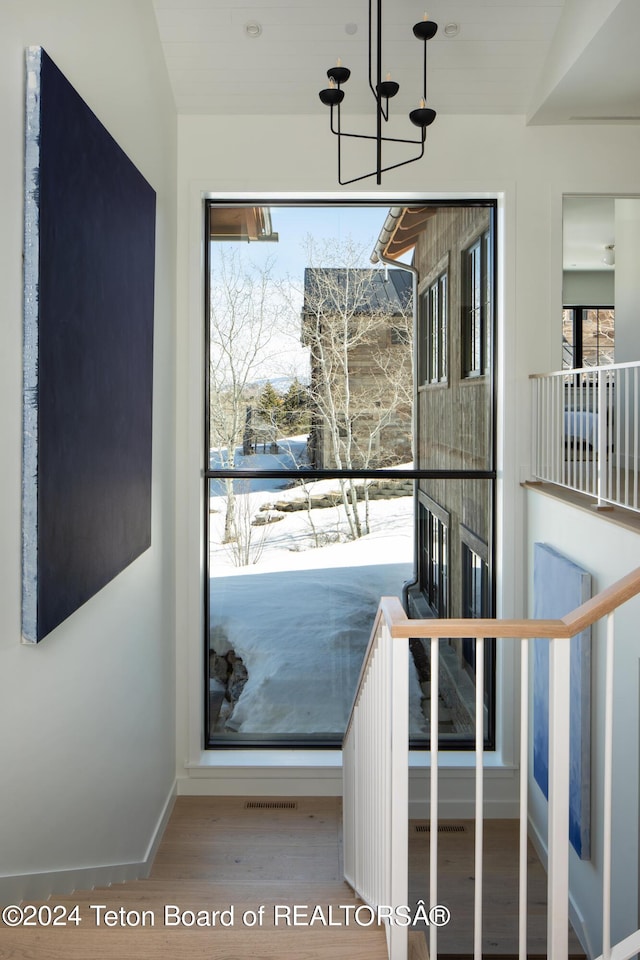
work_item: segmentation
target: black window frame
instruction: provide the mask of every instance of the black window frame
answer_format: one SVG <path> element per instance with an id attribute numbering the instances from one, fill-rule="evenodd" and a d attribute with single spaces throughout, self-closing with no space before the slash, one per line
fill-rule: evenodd
<path id="1" fill-rule="evenodd" d="M 488 545 L 472 531 L 462 525 L 460 529 L 462 604 L 462 615 L 471 619 L 478 618 L 488 618 L 493 616 L 493 596 L 492 577 Z M 484 668 L 485 686 L 484 697 L 487 710 L 490 736 L 495 719 L 495 639 L 484 638 Z M 476 638 L 462 638 L 462 657 L 470 672 L 475 676 L 476 656 Z M 477 584 L 473 572 L 473 562 L 474 558 L 480 562 L 480 586 L 479 609 L 473 602 Z"/>
<path id="2" fill-rule="evenodd" d="M 278 478 L 299 479 L 307 474 L 314 479 L 384 479 L 395 480 L 410 479 L 418 483 L 423 480 L 488 480 L 491 485 L 491 503 L 494 507 L 496 471 L 495 433 L 492 429 L 491 460 L 486 469 L 388 469 L 352 470 L 316 469 L 308 471 L 223 469 L 210 469 L 208 454 L 210 446 L 208 416 L 204 416 L 204 442 L 205 464 L 201 475 L 204 485 L 203 508 L 203 565 L 205 581 L 209 581 L 209 484 L 211 480 L 227 479 Z M 257 747 L 295 747 L 305 749 L 334 748 L 340 744 L 333 739 L 327 741 L 293 737 L 288 734 L 247 737 L 243 742 L 236 740 L 224 741 L 209 736 L 209 653 L 210 589 L 203 589 L 204 615 L 203 621 L 204 645 L 203 697 L 204 701 L 204 749 L 247 749 Z M 385 198 L 342 201 L 338 199 L 322 200 L 283 197 L 263 199 L 258 195 L 248 200 L 244 198 L 206 199 L 203 205 L 204 237 L 208 238 L 209 211 L 212 206 L 285 206 L 308 207 L 340 206 L 363 207 L 379 206 L 382 211 L 391 204 Z M 494 284 L 495 259 L 492 252 L 496 245 L 495 216 L 498 201 L 482 199 L 431 200 L 427 198 L 420 203 L 425 206 L 466 208 L 473 206 L 489 208 L 491 224 L 486 234 L 491 251 L 491 283 Z M 204 389 L 205 411 L 209 411 L 209 358 L 210 242 L 205 241 L 204 354 Z M 455 751 L 472 749 L 469 739 L 460 738 L 447 744 L 447 748 Z M 426 750 L 430 749 L 430 739 L 411 741 L 411 749 Z M 494 749 L 494 734 L 490 733 L 485 749 Z M 496 398 L 493 390 L 492 411 L 495 424 Z M 490 711 L 495 715 L 495 694 Z M 413 198 L 404 205 L 417 206 Z M 448 598 L 448 583 L 442 595 Z M 418 350 L 418 338 L 414 336 L 415 349 Z M 447 542 L 447 552 L 450 557 L 450 546 Z M 416 391 L 420 384 L 419 374 Z"/>
<path id="3" fill-rule="evenodd" d="M 488 551 L 488 545 L 474 533 L 461 525 L 460 531 L 462 604 L 462 616 L 468 619 L 491 617 L 491 584 Z M 469 664 L 473 666 L 475 662 L 475 649 L 472 657 L 468 655 L 475 644 L 474 639 L 464 639 L 463 644 L 463 655 Z M 480 592 L 478 598 L 477 587 L 477 578 L 474 574 L 474 560 L 479 561 L 480 579 Z"/>
<path id="4" fill-rule="evenodd" d="M 445 619 L 449 614 L 450 606 L 449 584 L 450 532 L 450 514 L 422 491 L 418 491 L 418 513 L 421 530 L 420 542 L 422 553 L 419 566 L 420 589 L 434 616 Z"/>
<path id="5" fill-rule="evenodd" d="M 614 332 L 615 330 L 615 305 L 564 304 L 562 312 L 570 311 L 572 315 L 572 344 L 565 342 L 563 333 L 563 341 L 562 361 L 563 369 L 580 369 L 586 366 L 596 366 L 609 365 L 609 361 L 604 365 L 600 360 L 600 349 L 606 349 L 600 346 L 600 318 L 597 319 L 596 360 L 595 364 L 584 362 L 584 335 L 585 315 L 590 311 L 611 311 L 614 315 Z M 615 331 L 614 334 L 614 355 L 611 363 L 615 363 Z M 571 361 L 571 365 L 566 362 L 569 357 Z"/>
<path id="6" fill-rule="evenodd" d="M 490 227 L 475 238 L 462 252 L 462 278 L 463 292 L 461 341 L 462 373 L 463 380 L 487 375 L 490 371 L 491 359 L 491 333 L 493 309 L 494 269 L 494 255 L 492 237 L 492 228 Z"/>
<path id="7" fill-rule="evenodd" d="M 440 265 L 435 273 L 421 289 L 418 300 L 419 356 L 419 384 L 425 386 L 449 383 L 449 274 L 448 263 L 444 266 Z"/>

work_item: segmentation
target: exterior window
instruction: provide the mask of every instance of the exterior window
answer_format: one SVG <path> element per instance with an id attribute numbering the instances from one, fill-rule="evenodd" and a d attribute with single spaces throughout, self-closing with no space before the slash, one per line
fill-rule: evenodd
<path id="1" fill-rule="evenodd" d="M 484 558 L 466 543 L 462 541 L 461 548 L 462 570 L 462 617 L 467 618 L 484 618 L 490 616 L 489 570 L 486 558 L 486 551 Z M 471 639 L 463 639 L 462 654 L 464 659 L 471 667 L 475 669 L 475 641 Z"/>
<path id="2" fill-rule="evenodd" d="M 447 274 L 443 273 L 423 293 L 420 299 L 420 324 L 422 333 L 421 381 L 427 383 L 446 382 L 448 377 L 447 361 L 448 337 Z"/>
<path id="3" fill-rule="evenodd" d="M 463 618 L 482 618 L 488 616 L 488 566 L 485 559 L 480 556 L 464 542 L 462 548 L 463 576 L 462 582 L 463 590 Z"/>
<path id="4" fill-rule="evenodd" d="M 407 326 L 392 326 L 390 330 L 390 338 L 392 346 L 407 345 L 411 345 L 411 333 Z"/>
<path id="5" fill-rule="evenodd" d="M 492 262 L 490 233 L 488 230 L 471 245 L 463 254 L 463 274 L 464 296 L 462 308 L 462 322 L 463 376 L 468 377 L 479 376 L 487 372 L 489 365 L 492 307 Z"/>
<path id="6" fill-rule="evenodd" d="M 448 616 L 448 562 L 449 546 L 448 527 L 443 518 L 421 503 L 420 508 L 420 521 L 422 529 L 421 543 L 423 552 L 421 568 L 421 589 L 430 606 L 436 615 L 441 618 Z"/>
<path id="7" fill-rule="evenodd" d="M 610 307 L 599 307 L 577 306 L 563 309 L 562 335 L 563 339 L 563 369 L 569 369 L 614 364 L 615 318 L 614 309 Z"/>

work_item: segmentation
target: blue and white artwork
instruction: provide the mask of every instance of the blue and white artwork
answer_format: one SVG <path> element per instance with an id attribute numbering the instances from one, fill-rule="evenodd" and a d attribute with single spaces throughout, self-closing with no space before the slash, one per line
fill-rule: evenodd
<path id="1" fill-rule="evenodd" d="M 581 859 L 590 859 L 590 794 L 591 638 L 589 629 L 571 639 L 570 672 L 570 793 L 569 826 L 570 841 Z M 542 619 L 562 618 L 591 597 L 591 578 L 588 572 L 547 544 L 537 542 L 534 546 L 534 617 Z M 549 640 L 539 638 L 534 641 L 533 692 L 533 777 L 548 800 L 549 760 Z"/>
<path id="2" fill-rule="evenodd" d="M 23 641 L 38 643 L 150 546 L 155 238 L 155 192 L 41 46 L 27 50 L 25 181 L 23 475 Z"/>

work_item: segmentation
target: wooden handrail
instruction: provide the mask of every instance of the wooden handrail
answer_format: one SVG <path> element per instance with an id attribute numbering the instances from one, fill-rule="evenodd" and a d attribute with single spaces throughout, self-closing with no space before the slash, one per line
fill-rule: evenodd
<path id="1" fill-rule="evenodd" d="M 522 639 L 542 637 L 551 639 L 549 655 L 549 799 L 547 840 L 548 856 L 548 937 L 551 956 L 567 957 L 569 872 L 570 724 L 570 651 L 568 643 L 554 642 L 571 638 L 606 617 L 606 665 L 604 673 L 604 751 L 602 907 L 603 955 L 597 960 L 627 960 L 639 950 L 640 929 L 611 949 L 611 875 L 614 623 L 610 614 L 640 593 L 640 566 L 560 619 L 409 619 L 397 597 L 381 598 L 345 733 L 345 797 L 358 798 L 348 800 L 349 823 L 355 822 L 361 809 L 366 816 L 372 809 L 376 833 L 399 824 L 406 829 L 394 835 L 393 859 L 403 876 L 408 870 L 406 824 L 408 801 L 408 638 L 428 638 L 432 657 L 430 730 L 439 731 L 438 639 L 457 637 Z M 482 885 L 484 794 L 484 694 L 482 649 L 479 645 L 475 708 L 475 838 L 474 951 L 480 956 L 482 937 Z M 526 953 L 527 895 L 528 752 L 530 740 L 527 645 L 522 645 L 524 655 L 521 692 L 519 935 Z M 437 901 L 438 860 L 437 855 L 439 736 L 430 738 L 430 816 L 432 820 L 429 897 L 432 903 Z M 361 852 L 367 849 L 371 832 L 369 828 L 348 846 L 352 862 L 363 860 L 365 873 L 370 865 Z M 437 954 L 436 931 L 431 927 L 431 954 Z M 382 662 L 371 661 L 379 639 Z M 354 721 L 363 725 L 350 740 Z M 374 669 L 369 687 L 366 681 L 371 665 Z M 363 717 L 356 708 L 363 697 Z M 356 750 L 365 758 L 358 764 Z M 345 824 L 345 837 L 351 836 Z"/>
<path id="2" fill-rule="evenodd" d="M 556 639 L 571 638 L 613 611 L 627 601 L 640 593 L 640 566 L 562 618 L 556 619 L 408 619 L 397 597 L 382 597 L 380 606 L 392 636 L 399 638 L 454 638 L 459 637 L 528 639 L 534 637 Z"/>
<path id="3" fill-rule="evenodd" d="M 384 617 L 392 637 L 399 639 L 426 638 L 485 638 L 528 639 L 533 638 L 566 639 L 573 637 L 616 609 L 627 601 L 640 593 L 640 566 L 561 619 L 409 619 L 398 597 L 382 597 L 379 606 L 355 690 L 355 694 L 346 729 L 350 728 L 354 709 L 372 652 L 380 618 Z"/>

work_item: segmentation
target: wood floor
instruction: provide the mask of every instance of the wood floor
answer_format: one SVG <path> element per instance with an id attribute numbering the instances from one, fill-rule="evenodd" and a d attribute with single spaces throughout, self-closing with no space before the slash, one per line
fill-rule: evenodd
<path id="1" fill-rule="evenodd" d="M 323 925 L 322 920 L 309 923 L 314 907 L 320 906 L 326 920 L 338 921 L 343 915 L 341 904 L 354 909 L 361 904 L 341 876 L 342 841 L 340 801 L 334 798 L 298 799 L 292 809 L 246 808 L 242 798 L 183 798 L 177 800 L 149 879 L 51 899 L 50 905 L 79 906 L 80 924 L 44 929 L 0 928 L 0 959 L 5 960 L 192 960 L 372 960 L 386 960 L 386 937 L 379 926 Z M 114 911 L 115 926 L 107 927 L 108 909 Z M 212 926 L 186 925 L 193 917 Z M 179 915 L 186 923 L 172 925 Z"/>
<path id="2" fill-rule="evenodd" d="M 67 910 L 67 925 L 36 928 L 0 928 L 0 960 L 191 960 L 386 960 L 385 934 L 381 928 L 344 922 L 361 903 L 342 878 L 341 800 L 333 798 L 306 798 L 261 802 L 235 798 L 178 798 L 149 879 L 52 898 L 47 905 L 60 917 Z M 516 824 L 511 821 L 489 821 L 486 826 L 485 887 L 485 953 L 506 955 L 517 953 L 517 885 Z M 451 923 L 439 933 L 439 953 L 460 957 L 471 952 L 471 920 L 473 913 L 473 826 L 464 822 L 465 831 L 439 834 L 439 860 L 442 873 L 439 900 L 451 908 Z M 545 892 L 542 868 L 530 851 L 530 897 L 535 915 L 530 930 L 529 948 L 532 954 L 545 954 Z M 410 830 L 410 902 L 427 898 L 429 833 L 416 831 L 413 821 Z M 414 932 L 408 960 L 428 960 L 424 934 Z"/>
<path id="3" fill-rule="evenodd" d="M 483 955 L 488 956 L 518 956 L 519 867 L 519 822 L 515 820 L 486 820 L 484 826 L 483 861 Z M 474 857 L 475 833 L 473 820 L 454 821 L 441 821 L 438 837 L 438 902 L 448 907 L 451 913 L 450 923 L 438 931 L 438 954 L 460 957 L 473 955 L 473 927 L 475 882 Z M 546 956 L 546 931 L 547 915 L 546 874 L 530 841 L 528 855 L 528 907 L 529 913 L 527 947 L 529 956 Z M 430 834 L 427 821 L 411 821 L 409 835 L 409 901 L 413 906 L 419 898 L 428 899 Z M 569 930 L 569 955 L 583 958 L 584 952 L 574 932 Z"/>

